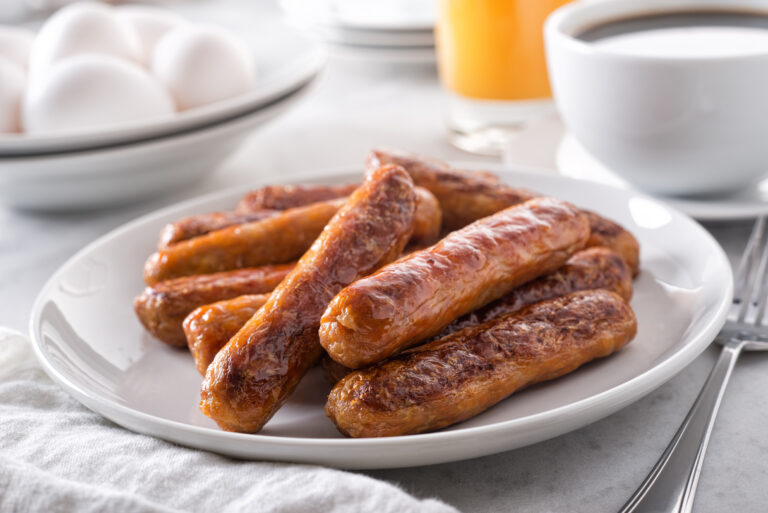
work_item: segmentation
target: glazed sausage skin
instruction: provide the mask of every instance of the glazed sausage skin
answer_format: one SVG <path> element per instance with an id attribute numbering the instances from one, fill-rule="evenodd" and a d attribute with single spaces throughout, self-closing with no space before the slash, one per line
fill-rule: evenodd
<path id="1" fill-rule="evenodd" d="M 405 435 L 431 431 L 471 418 L 523 388 L 568 374 L 589 361 L 608 356 L 628 343 L 636 335 L 637 321 L 629 305 L 614 293 L 603 290 L 577 292 L 529 306 L 515 314 L 507 314 L 480 325 L 465 328 L 440 339 L 405 352 L 388 361 L 349 374 L 332 389 L 326 404 L 326 413 L 344 435 L 354 437 L 376 437 Z"/>
<path id="2" fill-rule="evenodd" d="M 483 175 L 471 174 L 465 171 L 452 169 L 446 163 L 437 163 L 431 159 L 397 151 L 380 149 L 371 151 L 367 159 L 367 166 L 376 166 L 387 163 L 399 164 L 413 177 L 416 184 L 424 187 L 433 192 L 438 199 L 443 210 L 445 230 L 454 230 L 508 207 L 541 195 L 535 192 L 502 184 Z M 618 224 L 592 212 L 584 211 L 590 223 L 592 235 L 587 246 L 604 246 L 614 250 L 623 257 L 630 267 L 634 277 L 639 273 L 639 244 L 633 235 Z"/>
<path id="3" fill-rule="evenodd" d="M 373 169 L 386 164 L 396 164 L 401 166 L 411 175 L 416 185 L 426 188 L 437 197 L 443 212 L 443 227 L 448 231 L 459 229 L 479 219 L 540 195 L 523 189 L 504 186 L 498 183 L 498 178 L 488 172 L 475 172 L 452 169 L 447 164 L 431 159 L 392 150 L 372 150 L 366 159 L 366 169 Z"/>
<path id="4" fill-rule="evenodd" d="M 246 323 L 267 300 L 268 295 L 245 295 L 232 299 L 224 300 L 197 308 L 184 319 L 183 327 L 187 342 L 199 372 L 204 375 L 207 368 L 217 353 Z M 325 353 L 321 359 L 321 365 L 326 378 L 330 384 L 334 384 L 353 370 L 336 362 Z"/>
<path id="5" fill-rule="evenodd" d="M 516 312 L 528 305 L 566 295 L 573 292 L 584 290 L 604 289 L 615 293 L 626 301 L 630 300 L 632 293 L 632 277 L 628 266 L 620 256 L 608 248 L 596 247 L 580 251 L 570 258 L 567 263 L 550 274 L 543 276 L 514 289 L 503 297 L 481 308 L 456 319 L 431 340 L 436 340 L 461 329 L 482 324 L 500 316 Z M 327 379 L 334 384 L 352 371 L 325 355 L 321 363 Z"/>
<path id="6" fill-rule="evenodd" d="M 257 432 L 283 403 L 309 368 L 316 362 L 323 352 L 317 338 L 320 318 L 328 303 L 343 287 L 391 261 L 401 253 L 411 234 L 416 203 L 412 180 L 400 167 L 386 166 L 372 173 L 361 187 L 355 191 L 292 271 L 272 293 L 269 300 L 219 352 L 207 370 L 201 393 L 201 410 L 224 429 L 243 432 Z"/>
<path id="7" fill-rule="evenodd" d="M 331 301 L 322 317 L 319 334 L 321 344 L 333 359 L 349 368 L 357 368 L 374 363 L 438 333 L 455 319 L 504 295 L 514 288 L 560 267 L 577 251 L 583 248 L 589 236 L 589 227 L 586 219 L 573 205 L 551 198 L 537 198 L 482 219 L 460 230 L 451 233 L 434 246 L 411 254 L 348 286 Z"/>
<path id="8" fill-rule="evenodd" d="M 160 233 L 158 249 L 163 250 L 179 242 L 190 239 L 232 226 L 258 221 L 277 215 L 281 212 L 274 210 L 264 210 L 257 212 L 246 213 L 224 212 L 215 212 L 190 216 L 166 225 Z"/>
<path id="9" fill-rule="evenodd" d="M 582 211 L 589 221 L 590 225 L 590 238 L 587 243 L 587 247 L 596 247 L 601 246 L 610 248 L 622 257 L 629 267 L 633 277 L 638 276 L 640 267 L 639 256 L 640 249 L 639 243 L 635 237 L 628 231 L 618 224 L 593 212 L 586 210 Z"/>
<path id="10" fill-rule="evenodd" d="M 201 306 L 188 315 L 183 323 L 183 327 L 187 342 L 198 369 L 203 375 L 216 354 L 229 340 L 256 312 L 266 301 L 267 295 L 245 295 L 232 299 L 224 300 L 208 305 Z M 333 384 L 352 370 L 345 367 L 324 355 L 322 365 L 328 380 Z M 406 252 L 412 246 L 408 245 Z"/>
<path id="11" fill-rule="evenodd" d="M 231 298 L 246 294 L 259 294 L 272 291 L 289 273 L 295 264 L 286 264 L 203 275 L 178 278 L 157 283 L 153 287 L 148 287 L 134 301 L 134 310 L 143 326 L 154 336 L 165 343 L 177 347 L 186 347 L 187 343 L 182 324 L 186 316 L 197 307 L 217 301 Z"/>
<path id="12" fill-rule="evenodd" d="M 313 203 L 346 197 L 356 188 L 357 184 L 335 186 L 319 185 L 271 185 L 249 192 L 239 203 L 236 212 L 216 212 L 192 215 L 165 226 L 161 232 L 158 249 L 165 249 L 176 243 L 225 228 L 272 217 L 287 209 L 309 205 Z"/>
<path id="13" fill-rule="evenodd" d="M 346 197 L 294 208 L 268 216 L 258 221 L 232 226 L 176 243 L 153 254 L 146 262 L 144 272 L 145 282 L 149 285 L 172 278 L 287 262 L 299 258 L 310 246 L 330 219 L 345 202 Z M 417 206 L 413 222 L 412 241 L 415 245 L 433 244 L 439 236 L 442 214 L 434 197 L 429 191 L 422 189 L 417 192 Z"/>
<path id="14" fill-rule="evenodd" d="M 615 293 L 628 302 L 631 298 L 633 289 L 631 272 L 625 261 L 612 250 L 602 247 L 594 247 L 577 252 L 561 267 L 551 273 L 513 289 L 510 293 L 478 310 L 469 313 L 455 320 L 434 338 L 439 338 L 469 326 L 479 325 L 497 317 L 518 311 L 528 305 L 583 290 L 605 289 Z"/>
<path id="15" fill-rule="evenodd" d="M 249 192 L 241 199 L 236 208 L 237 213 L 252 213 L 267 210 L 284 210 L 309 205 L 313 203 L 348 197 L 360 184 L 346 184 L 344 185 L 269 185 Z"/>
<path id="16" fill-rule="evenodd" d="M 428 246 L 433 244 L 439 240 L 442 228 L 442 212 L 438 200 L 431 192 L 424 188 L 415 186 L 414 190 L 416 194 L 416 209 L 414 214 L 412 235 L 409 241 L 409 246 Z"/>
<path id="17" fill-rule="evenodd" d="M 175 244 L 150 256 L 144 268 L 145 282 L 149 285 L 165 280 L 186 276 L 219 272 L 242 268 L 285 263 L 299 258 L 311 245 L 323 228 L 343 204 L 345 200 L 331 200 L 284 211 L 279 215 L 259 221 L 227 228 Z"/>
<path id="18" fill-rule="evenodd" d="M 218 352 L 247 322 L 269 298 L 269 294 L 258 294 L 256 295 L 246 295 L 201 306 L 192 311 L 183 321 L 183 328 L 189 349 L 194 359 L 197 370 L 204 376 L 208 367 Z"/>

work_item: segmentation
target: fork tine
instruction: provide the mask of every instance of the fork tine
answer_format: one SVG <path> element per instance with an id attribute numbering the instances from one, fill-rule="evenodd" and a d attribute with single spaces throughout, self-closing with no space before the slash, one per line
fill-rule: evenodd
<path id="1" fill-rule="evenodd" d="M 766 227 L 766 217 L 760 217 L 756 220 L 748 241 L 737 268 L 733 304 L 731 308 L 729 318 L 733 321 L 743 321 L 747 311 L 755 284 L 754 276 L 759 273 L 761 268 L 759 255 L 765 252 L 761 250 L 763 244 L 764 234 Z"/>
<path id="2" fill-rule="evenodd" d="M 768 291 L 768 240 L 764 240 L 763 246 L 760 259 L 760 264 L 758 274 L 754 280 L 755 284 L 759 286 L 749 302 L 748 310 L 744 321 L 756 325 L 761 325 L 765 314 Z"/>

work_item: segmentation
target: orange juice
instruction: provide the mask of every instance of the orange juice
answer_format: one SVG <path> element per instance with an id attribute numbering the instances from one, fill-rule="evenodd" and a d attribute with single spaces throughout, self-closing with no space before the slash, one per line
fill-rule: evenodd
<path id="1" fill-rule="evenodd" d="M 525 100 L 547 98 L 551 96 L 546 69 L 543 36 L 543 23 L 550 12 L 566 3 L 570 0 L 439 0 L 438 26 L 436 32 L 441 80 L 447 89 L 464 97 L 495 100 Z"/>

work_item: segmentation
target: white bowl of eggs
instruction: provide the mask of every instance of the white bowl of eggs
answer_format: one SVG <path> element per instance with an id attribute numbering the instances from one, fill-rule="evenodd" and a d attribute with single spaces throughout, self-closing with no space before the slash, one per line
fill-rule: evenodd
<path id="1" fill-rule="evenodd" d="M 196 180 L 217 167 L 253 129 L 278 114 L 306 92 L 322 68 L 326 57 L 315 45 L 277 28 L 261 27 L 259 44 L 251 46 L 220 28 L 190 22 L 171 12 L 147 6 L 112 6 L 91 2 L 77 2 L 54 13 L 35 34 L 17 28 L 0 26 L 0 201 L 15 207 L 52 210 L 109 206 L 160 194 Z M 269 49 L 259 53 L 259 45 Z"/>

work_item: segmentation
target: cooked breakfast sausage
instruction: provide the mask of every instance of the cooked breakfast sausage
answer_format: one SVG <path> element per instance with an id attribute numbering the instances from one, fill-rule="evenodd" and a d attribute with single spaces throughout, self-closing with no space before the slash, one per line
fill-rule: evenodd
<path id="1" fill-rule="evenodd" d="M 479 325 L 502 315 L 516 312 L 528 305 L 582 290 L 604 289 L 616 293 L 628 302 L 632 294 L 632 277 L 628 266 L 620 256 L 608 248 L 594 247 L 577 252 L 562 266 L 553 272 L 516 288 L 503 297 L 457 319 L 430 340 L 435 340 L 466 327 Z M 353 370 L 344 366 L 325 355 L 322 364 L 326 377 L 331 383 L 335 383 Z"/>
<path id="2" fill-rule="evenodd" d="M 275 216 L 281 212 L 274 210 L 264 210 L 256 212 L 245 213 L 227 212 L 215 212 L 190 216 L 166 225 L 161 231 L 159 240 L 158 249 L 165 249 L 176 243 L 196 237 L 218 230 L 241 224 L 257 221 Z"/>
<path id="3" fill-rule="evenodd" d="M 583 248 L 589 236 L 589 227 L 586 219 L 573 205 L 551 198 L 537 198 L 482 219 L 460 230 L 451 233 L 434 246 L 411 254 L 348 286 L 331 301 L 322 318 L 319 334 L 321 344 L 333 359 L 351 369 L 377 362 L 407 347 L 435 335 L 456 318 L 501 297 L 516 287 L 560 267 L 577 251 Z"/>
<path id="4" fill-rule="evenodd" d="M 628 231 L 618 224 L 593 212 L 586 210 L 582 210 L 590 224 L 590 238 L 587 243 L 587 247 L 596 247 L 600 246 L 607 247 L 611 249 L 622 257 L 629 267 L 633 276 L 637 276 L 639 272 L 639 244 L 636 238 Z"/>
<path id="5" fill-rule="evenodd" d="M 186 340 L 182 325 L 185 317 L 197 307 L 217 301 L 231 298 L 246 294 L 259 294 L 272 291 L 288 274 L 295 264 L 287 264 L 202 275 L 185 277 L 159 282 L 148 288 L 134 300 L 134 309 L 139 319 L 146 329 L 159 340 L 178 347 L 186 347 Z"/>
<path id="6" fill-rule="evenodd" d="M 306 206 L 313 203 L 346 197 L 356 188 L 358 184 L 334 185 L 271 185 L 249 192 L 239 203 L 236 212 L 216 212 L 192 215 L 165 226 L 161 232 L 158 249 L 164 249 L 175 243 L 228 227 L 260 220 L 277 215 L 282 211 L 292 208 Z"/>
<path id="7" fill-rule="evenodd" d="M 250 213 L 265 210 L 285 210 L 324 201 L 348 197 L 360 184 L 346 184 L 344 185 L 270 185 L 251 191 L 242 198 L 237 206 L 236 211 L 240 213 Z"/>
<path id="8" fill-rule="evenodd" d="M 301 378 L 323 353 L 317 337 L 320 318 L 328 303 L 343 287 L 396 258 L 402 251 L 411 233 L 416 202 L 412 179 L 398 166 L 386 166 L 372 173 L 361 187 L 357 189 L 301 259 L 296 267 L 272 293 L 269 300 L 219 352 L 207 370 L 201 393 L 201 410 L 224 429 L 243 432 L 256 432 L 263 426 L 288 397 Z"/>
<path id="9" fill-rule="evenodd" d="M 540 195 L 533 192 L 518 188 L 513 188 L 499 184 L 497 179 L 488 173 L 478 173 L 450 168 L 447 164 L 431 159 L 405 153 L 387 150 L 374 150 L 369 153 L 366 163 L 366 169 L 373 169 L 386 164 L 396 164 L 401 166 L 411 175 L 416 185 L 426 188 L 437 197 L 443 212 L 443 226 L 446 230 L 453 231 L 510 206 L 524 202 Z"/>
<path id="10" fill-rule="evenodd" d="M 442 211 L 436 198 L 431 192 L 424 188 L 420 187 L 414 187 L 417 202 L 413 220 L 413 229 L 411 237 L 409 241 L 409 246 L 428 246 L 433 244 L 439 240 L 442 227 Z"/>
<path id="11" fill-rule="evenodd" d="M 332 389 L 326 404 L 326 413 L 344 435 L 355 437 L 375 437 L 405 435 L 435 430 L 471 418 L 523 388 L 568 374 L 591 360 L 607 356 L 621 348 L 636 335 L 636 319 L 629 305 L 614 293 L 603 290 L 577 292 L 529 306 L 519 312 L 502 316 L 483 324 L 462 329 L 447 336 L 396 356 L 390 360 L 347 375 Z"/>
<path id="12" fill-rule="evenodd" d="M 185 276 L 218 272 L 242 268 L 284 263 L 297 259 L 309 248 L 327 223 L 344 203 L 343 199 L 316 203 L 311 205 L 287 210 L 277 216 L 220 230 L 176 244 L 151 256 L 145 265 L 144 276 L 147 284 L 152 285 L 160 281 Z"/>
<path id="13" fill-rule="evenodd" d="M 218 352 L 246 323 L 269 298 L 268 294 L 245 295 L 201 306 L 192 311 L 183 321 L 183 327 L 189 349 L 193 357 L 198 371 L 203 375 Z"/>
<path id="14" fill-rule="evenodd" d="M 374 150 L 368 155 L 366 166 L 374 168 L 384 164 L 400 164 L 412 177 L 416 185 L 424 187 L 432 192 L 437 197 L 443 211 L 443 227 L 448 230 L 458 229 L 476 220 L 494 213 L 502 209 L 540 195 L 535 192 L 502 184 L 483 176 L 472 175 L 465 171 L 452 169 L 447 164 L 436 162 L 431 159 L 402 152 L 387 150 Z M 622 256 L 631 268 L 633 275 L 637 275 L 639 271 L 639 244 L 632 234 L 616 223 L 591 212 L 586 212 L 593 235 L 587 246 L 604 246 L 612 249 Z"/>
<path id="15" fill-rule="evenodd" d="M 225 228 L 173 244 L 153 254 L 145 264 L 144 275 L 146 283 L 150 285 L 159 281 L 185 276 L 279 263 L 299 258 L 321 232 L 325 225 L 347 199 L 341 198 L 311 204 L 307 206 L 293 208 L 256 221 Z M 416 212 L 413 219 L 412 241 L 413 245 L 425 245 L 434 243 L 438 239 L 442 218 L 437 201 L 428 190 L 417 188 Z"/>
<path id="16" fill-rule="evenodd" d="M 266 301 L 266 295 L 246 295 L 199 307 L 187 316 L 183 324 L 185 336 L 196 363 L 198 370 L 203 374 L 217 353 L 229 340 L 253 315 Z M 335 362 L 326 355 L 323 359 L 323 368 L 326 373 L 326 377 L 334 383 L 352 370 Z M 405 253 L 410 253 L 409 249 L 413 248 L 410 243 L 405 249 Z M 417 206 L 416 212 L 420 211 Z"/>
<path id="17" fill-rule="evenodd" d="M 612 250 L 602 247 L 594 247 L 577 252 L 562 266 L 553 272 L 514 289 L 506 295 L 482 308 L 469 313 L 455 320 L 434 338 L 439 338 L 466 327 L 481 324 L 499 316 L 515 312 L 531 304 L 561 296 L 577 291 L 585 290 L 604 289 L 615 293 L 628 302 L 632 297 L 632 276 L 628 266 L 622 258 Z"/>

